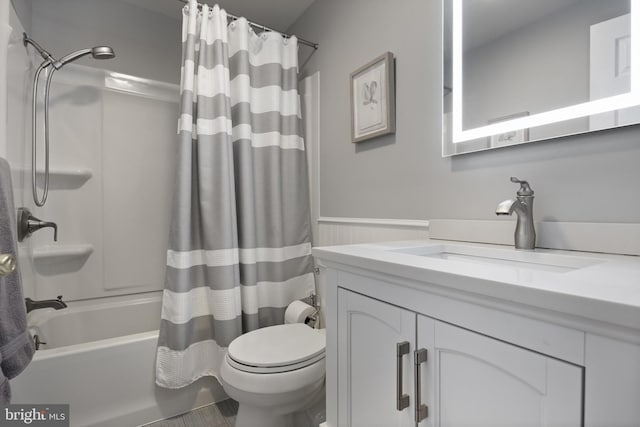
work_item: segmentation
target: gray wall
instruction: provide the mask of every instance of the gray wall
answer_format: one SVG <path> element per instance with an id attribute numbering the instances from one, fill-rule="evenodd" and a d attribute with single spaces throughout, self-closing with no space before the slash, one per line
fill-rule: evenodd
<path id="1" fill-rule="evenodd" d="M 31 0 L 11 0 L 11 4 L 12 4 L 21 23 L 23 27 L 27 32 L 31 32 L 31 17 L 32 13 Z"/>
<path id="2" fill-rule="evenodd" d="M 445 159 L 441 157 L 441 7 L 440 0 L 317 0 L 289 30 L 302 37 L 319 42 L 320 48 L 310 59 L 303 71 L 307 75 L 319 70 L 321 77 L 321 104 L 320 179 L 322 216 L 425 219 L 443 218 L 462 219 L 495 219 L 494 211 L 498 202 L 515 195 L 517 187 L 509 182 L 509 175 L 529 180 L 536 193 L 536 220 L 603 222 L 640 222 L 640 127 L 631 127 L 459 156 Z M 357 144 L 350 143 L 349 75 L 355 69 L 388 49 L 396 55 L 397 101 L 397 131 L 395 135 Z M 308 51 L 301 52 L 302 63 Z"/>
<path id="3" fill-rule="evenodd" d="M 82 64 L 151 79 L 179 84 L 181 57 L 181 23 L 180 4 L 176 2 L 176 15 L 175 19 L 116 0 L 33 0 L 32 34 L 35 39 L 55 56 L 62 56 L 75 50 L 105 44 L 113 47 L 116 53 L 116 59 L 105 61 L 98 61 L 87 58 L 80 60 Z"/>

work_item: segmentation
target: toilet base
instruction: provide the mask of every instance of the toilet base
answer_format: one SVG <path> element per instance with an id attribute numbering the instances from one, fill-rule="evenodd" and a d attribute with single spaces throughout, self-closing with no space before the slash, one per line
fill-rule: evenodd
<path id="1" fill-rule="evenodd" d="M 317 414 L 318 408 L 322 408 L 322 414 L 324 414 L 325 394 L 325 389 L 324 384 L 305 400 L 304 399 L 303 409 L 295 412 L 284 414 L 280 414 L 275 412 L 272 407 L 264 407 L 256 406 L 245 403 L 239 403 L 239 407 L 234 426 L 239 427 L 318 427 L 319 423 Z M 306 413 L 308 408 L 314 413 Z"/>

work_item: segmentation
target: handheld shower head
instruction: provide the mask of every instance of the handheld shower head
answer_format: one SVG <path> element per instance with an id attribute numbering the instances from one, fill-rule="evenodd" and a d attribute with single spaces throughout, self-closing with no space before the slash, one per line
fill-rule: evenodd
<path id="1" fill-rule="evenodd" d="M 114 51 L 111 47 L 107 46 L 98 46 L 88 49 L 84 49 L 73 52 L 54 62 L 53 65 L 56 69 L 59 69 L 67 63 L 74 61 L 84 56 L 91 54 L 94 59 L 111 59 L 115 57 Z"/>
<path id="2" fill-rule="evenodd" d="M 94 59 L 104 60 L 108 59 L 112 59 L 115 58 L 115 53 L 113 49 L 109 46 L 98 46 L 92 48 L 92 55 Z"/>

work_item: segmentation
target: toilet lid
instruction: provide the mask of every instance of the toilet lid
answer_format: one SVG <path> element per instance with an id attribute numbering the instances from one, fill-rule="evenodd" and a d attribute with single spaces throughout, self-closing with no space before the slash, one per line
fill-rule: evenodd
<path id="1" fill-rule="evenodd" d="M 324 330 L 313 329 L 305 324 L 297 324 L 280 325 L 262 328 L 245 334 L 232 341 L 228 348 L 228 354 L 235 367 L 239 364 L 249 367 L 259 368 L 261 372 L 266 368 L 278 371 L 297 369 L 308 365 L 324 357 L 326 339 Z"/>

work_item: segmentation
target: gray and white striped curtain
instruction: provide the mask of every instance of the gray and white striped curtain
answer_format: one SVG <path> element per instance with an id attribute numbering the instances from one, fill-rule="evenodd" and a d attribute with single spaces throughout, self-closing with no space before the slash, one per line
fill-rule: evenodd
<path id="1" fill-rule="evenodd" d="M 308 185 L 297 81 L 297 39 L 284 40 L 279 34 L 255 34 L 243 17 L 227 26 L 227 13 L 217 6 L 198 9 L 195 0 L 184 7 L 183 28 L 183 63 L 181 85 L 181 116 L 179 120 L 178 165 L 159 341 L 156 360 L 156 383 L 169 389 L 183 387 L 203 376 L 217 376 L 228 344 L 240 334 L 261 327 L 282 323 L 285 309 L 291 301 L 308 296 L 314 287 Z"/>

